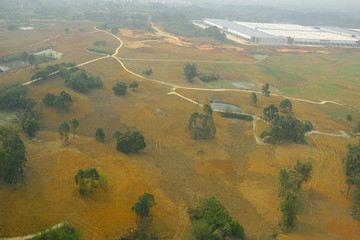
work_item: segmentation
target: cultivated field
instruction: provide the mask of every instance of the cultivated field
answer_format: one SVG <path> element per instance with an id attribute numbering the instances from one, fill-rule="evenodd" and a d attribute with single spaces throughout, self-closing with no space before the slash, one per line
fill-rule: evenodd
<path id="1" fill-rule="evenodd" d="M 359 139 L 349 134 L 348 138 L 313 134 L 306 138 L 308 144 L 258 145 L 254 138 L 254 133 L 259 135 L 266 126 L 259 122 L 255 131 L 252 122 L 222 118 L 214 112 L 214 119 L 217 130 L 214 140 L 193 140 L 187 128 L 187 119 L 198 106 L 185 98 L 204 104 L 215 98 L 236 103 L 246 112 L 258 116 L 262 115 L 262 109 L 272 103 L 278 105 L 284 95 L 316 102 L 292 100 L 295 117 L 312 121 L 316 130 L 326 133 L 340 134 L 340 130 L 350 133 L 360 117 L 358 104 L 360 85 L 360 54 L 358 50 L 322 48 L 295 48 L 284 51 L 280 48 L 257 48 L 253 46 L 230 47 L 213 40 L 179 39 L 174 36 L 121 29 L 118 35 L 124 43 L 117 56 L 129 70 L 141 75 L 143 70 L 151 68 L 153 72 L 150 79 L 162 80 L 165 84 L 141 78 L 124 70 L 116 59 L 110 57 L 82 66 L 86 71 L 95 76 L 101 76 L 104 84 L 102 89 L 92 90 L 87 94 L 75 92 L 65 86 L 62 78 L 58 77 L 29 85 L 29 96 L 39 101 L 48 93 L 59 94 L 63 89 L 77 98 L 70 112 L 58 112 L 50 108 L 42 107 L 43 117 L 40 130 L 33 141 L 22 135 L 26 145 L 28 158 L 25 185 L 15 190 L 0 184 L 0 237 L 25 235 L 56 224 L 65 219 L 83 230 L 83 239 L 113 239 L 136 225 L 134 212 L 129 210 L 139 195 L 148 192 L 154 194 L 157 205 L 151 209 L 152 217 L 150 232 L 155 232 L 163 239 L 186 239 L 186 232 L 190 227 L 186 209 L 196 206 L 198 198 L 216 196 L 236 220 L 243 225 L 248 239 L 357 239 L 360 235 L 360 224 L 350 216 L 351 202 L 346 195 L 347 190 L 342 159 L 346 152 L 346 145 L 357 143 Z M 106 49 L 114 51 L 120 44 L 116 38 L 103 32 L 93 32 L 94 23 L 77 22 L 75 26 L 55 24 L 46 28 L 26 31 L 26 43 L 15 41 L 21 32 L 1 33 L 7 40 L 0 48 L 2 54 L 26 51 L 52 45 L 56 51 L 63 52 L 66 56 L 55 62 L 75 62 L 79 64 L 101 56 L 85 51 L 97 40 L 107 40 Z M 281 168 L 291 168 L 297 161 L 311 161 L 314 167 L 313 178 L 303 186 L 304 196 L 296 227 L 291 234 L 278 234 L 280 215 L 278 193 L 278 174 Z M 92 197 L 82 198 L 75 187 L 74 176 L 79 168 L 95 167 L 108 176 L 108 189 L 95 191 Z M 127 128 L 140 130 L 145 137 L 147 148 L 138 154 L 124 154 L 114 151 L 111 135 L 117 130 L 123 131 Z M 220 74 L 219 82 L 206 84 L 197 79 L 192 83 L 187 83 L 183 75 L 183 65 L 193 62 L 198 66 L 199 72 Z M 63 147 L 57 130 L 61 122 L 75 117 L 81 122 L 75 138 L 70 137 L 70 143 Z M 29 81 L 35 70 L 30 67 L 0 75 L 0 86 Z M 259 89 L 265 83 L 271 83 L 271 91 L 279 96 L 264 97 L 257 93 L 258 102 L 255 106 L 250 103 L 250 92 L 240 91 L 234 83 L 255 85 L 254 90 Z M 135 91 L 130 91 L 124 96 L 115 96 L 111 88 L 117 81 L 124 81 L 128 84 L 135 79 L 141 86 Z M 97 127 L 103 127 L 105 134 L 105 143 L 97 142 L 93 137 Z M 326 100 L 341 103 L 347 107 L 330 103 L 315 104 Z M 66 26 L 72 26 L 69 34 L 60 35 Z M 352 114 L 353 122 L 348 124 L 345 119 L 346 114 Z M 251 55 L 260 54 L 268 56 L 263 60 L 259 60 Z M 70 34 L 82 27 L 86 29 L 85 33 Z M 169 94 L 173 87 L 179 95 Z M 229 88 L 229 91 L 217 91 L 218 88 Z"/>

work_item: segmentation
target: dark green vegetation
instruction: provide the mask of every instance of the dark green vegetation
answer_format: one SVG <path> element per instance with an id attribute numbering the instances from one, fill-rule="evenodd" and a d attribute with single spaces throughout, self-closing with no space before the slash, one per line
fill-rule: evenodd
<path id="1" fill-rule="evenodd" d="M 251 102 L 252 104 L 256 104 L 257 102 L 257 98 L 256 93 L 252 92 L 254 93 L 251 93 Z"/>
<path id="2" fill-rule="evenodd" d="M 59 64 L 49 65 L 45 68 L 36 72 L 31 78 L 31 80 L 40 79 L 44 80 L 50 76 L 56 74 L 59 70 L 60 76 L 65 77 L 65 75 L 67 68 L 71 68 L 72 69 L 68 71 L 74 71 L 78 69 L 75 67 L 75 63 L 61 63 Z"/>
<path id="3" fill-rule="evenodd" d="M 125 95 L 127 90 L 127 87 L 125 82 L 119 82 L 121 81 L 118 82 L 114 85 L 113 85 L 112 89 L 116 95 Z"/>
<path id="4" fill-rule="evenodd" d="M 265 142 L 273 144 L 277 144 L 289 141 L 296 143 L 305 143 L 305 133 L 314 129 L 310 121 L 305 121 L 303 122 L 290 115 L 284 116 L 280 116 L 278 113 L 278 109 L 273 103 L 263 110 L 263 119 L 264 119 L 270 122 L 270 130 L 261 133 L 260 137 L 265 139 Z M 290 101 L 283 102 L 283 105 L 281 102 L 282 109 L 292 110 L 292 106 Z"/>
<path id="5" fill-rule="evenodd" d="M 251 121 L 253 120 L 253 117 L 252 116 L 239 113 L 225 112 L 219 112 L 220 115 L 225 118 L 240 119 L 240 120 Z"/>
<path id="6" fill-rule="evenodd" d="M 190 210 L 190 216 L 192 220 L 193 224 L 193 228 L 191 230 L 191 234 L 194 238 L 199 240 L 224 239 L 244 239 L 245 235 L 244 228 L 236 221 L 234 221 L 220 201 L 214 197 L 210 198 L 201 200 L 200 205 L 195 209 Z"/>
<path id="7" fill-rule="evenodd" d="M 101 88 L 103 83 L 100 77 L 96 77 L 96 78 L 91 75 L 86 75 L 88 74 L 84 71 L 75 71 L 77 72 L 72 72 L 67 74 L 64 71 L 65 77 L 65 82 L 64 80 L 65 85 L 79 92 L 84 93 L 88 92 L 90 89 L 97 88 Z"/>
<path id="8" fill-rule="evenodd" d="M 72 128 L 73 134 L 73 138 L 75 138 L 75 134 L 76 130 L 78 127 L 80 123 L 79 122 L 76 118 L 72 118 L 70 121 L 70 124 Z"/>
<path id="9" fill-rule="evenodd" d="M 199 113 L 195 111 L 190 117 L 188 121 L 188 129 L 192 131 L 192 135 L 193 139 L 208 139 L 213 138 L 216 132 L 216 127 L 215 127 L 212 115 L 212 110 L 210 105 L 209 104 L 205 104 L 203 108 L 203 110 L 206 114 Z"/>
<path id="10" fill-rule="evenodd" d="M 27 89 L 25 86 L 13 85 L 11 86 L 7 86 L 3 88 L 0 89 L 0 109 L 8 110 L 25 109 L 27 105 L 31 99 L 26 97 L 27 93 Z"/>
<path id="11" fill-rule="evenodd" d="M 27 92 L 27 88 L 24 86 L 13 85 L 0 89 L 0 109 L 11 110 L 18 110 L 16 122 L 22 127 L 29 137 L 33 137 L 35 133 L 40 127 L 40 121 L 41 115 L 39 111 L 35 109 L 36 102 L 31 99 L 26 97 Z"/>
<path id="12" fill-rule="evenodd" d="M 262 94 L 266 96 L 270 96 L 269 85 L 267 82 L 263 87 L 262 85 Z"/>
<path id="13" fill-rule="evenodd" d="M 284 169 L 280 170 L 279 177 L 280 190 L 279 191 L 279 197 L 282 198 L 280 205 L 280 209 L 282 213 L 281 219 L 279 223 L 281 228 L 284 232 L 288 232 L 294 227 L 296 220 L 296 216 L 299 206 L 301 199 L 301 194 L 300 190 L 303 182 L 305 182 L 311 178 L 311 174 L 313 167 L 311 162 L 304 163 L 297 161 L 296 165 L 295 165 L 293 170 L 288 170 Z"/>
<path id="14" fill-rule="evenodd" d="M 105 49 L 99 48 L 90 47 L 86 49 L 88 50 L 88 51 L 102 54 L 111 55 L 115 53 L 113 51 L 109 51 Z"/>
<path id="15" fill-rule="evenodd" d="M 350 122 L 352 121 L 352 117 L 349 113 L 346 117 L 346 119 L 349 123 Z"/>
<path id="16" fill-rule="evenodd" d="M 65 120 L 60 126 L 58 130 L 61 140 L 64 140 L 63 145 L 66 145 L 68 141 L 69 131 L 70 133 L 70 127 L 69 125 Z"/>
<path id="17" fill-rule="evenodd" d="M 113 134 L 113 137 L 116 141 L 116 149 L 120 152 L 127 154 L 131 153 L 135 153 L 139 151 L 146 148 L 146 145 L 144 136 L 138 131 L 132 131 L 128 130 L 124 133 L 122 133 L 118 131 Z"/>
<path id="18" fill-rule="evenodd" d="M 213 74 L 205 74 L 199 73 L 201 74 L 198 74 L 199 79 L 204 82 L 218 81 L 217 80 L 219 79 L 219 75 Z"/>
<path id="19" fill-rule="evenodd" d="M 30 137 L 34 137 L 35 133 L 40 127 L 40 123 L 41 113 L 37 110 L 35 108 L 36 103 L 32 100 L 30 101 L 29 101 L 25 109 L 23 110 L 19 110 L 17 116 L 16 122 L 18 122 L 23 129 L 28 135 Z"/>
<path id="20" fill-rule="evenodd" d="M 25 162 L 27 161 L 25 154 L 25 146 L 18 133 L 15 127 L 2 127 L 0 130 L 0 180 L 3 180 L 5 184 L 14 185 L 20 182 L 23 182 L 25 174 L 24 170 L 25 166 Z"/>
<path id="21" fill-rule="evenodd" d="M 150 76 L 151 76 L 152 72 L 152 69 L 145 69 L 145 71 L 144 69 L 142 73 L 145 75 Z"/>
<path id="22" fill-rule="evenodd" d="M 94 42 L 93 45 L 96 46 L 105 46 L 106 44 L 106 40 L 98 40 Z"/>
<path id="23" fill-rule="evenodd" d="M 73 100 L 70 94 L 64 91 L 63 91 L 57 96 L 53 95 L 55 94 L 49 93 L 43 98 L 42 102 L 43 102 L 45 106 L 49 107 L 53 107 L 59 111 L 70 111 L 70 109 L 69 107 L 73 104 Z"/>
<path id="24" fill-rule="evenodd" d="M 268 107 L 264 108 L 263 113 L 263 119 L 265 119 L 265 120 L 270 122 L 274 120 L 277 120 L 279 118 L 278 109 L 274 104 L 269 105 Z"/>
<path id="25" fill-rule="evenodd" d="M 97 128 L 95 135 L 96 140 L 99 141 L 103 142 L 105 138 L 105 136 L 104 132 L 102 128 Z"/>
<path id="26" fill-rule="evenodd" d="M 75 229 L 69 222 L 65 221 L 64 220 L 63 226 L 62 226 L 58 228 L 53 228 L 45 229 L 41 231 L 40 235 L 32 239 L 33 240 L 80 240 L 82 235 L 80 230 L 79 229 Z"/>
<path id="27" fill-rule="evenodd" d="M 345 157 L 346 170 L 346 174 L 349 178 L 345 181 L 349 186 L 348 193 L 350 190 L 351 186 L 355 186 L 357 188 L 351 193 L 351 197 L 353 201 L 353 215 L 356 219 L 360 220 L 360 141 L 358 145 L 351 145 L 351 144 L 347 146 L 348 151 Z"/>
<path id="28" fill-rule="evenodd" d="M 197 68 L 195 64 L 191 64 L 187 63 L 184 67 L 183 70 L 184 68 L 184 73 L 185 77 L 188 82 L 193 82 L 194 78 L 197 76 L 198 76 Z"/>
<path id="29" fill-rule="evenodd" d="M 131 91 L 133 91 L 139 87 L 139 83 L 138 82 L 134 80 L 135 81 L 133 81 L 129 84 L 129 88 L 133 90 Z"/>
<path id="30" fill-rule="evenodd" d="M 291 112 L 292 110 L 292 104 L 290 100 L 288 99 L 284 99 L 280 102 L 279 107 L 279 109 L 283 112 Z"/>
<path id="31" fill-rule="evenodd" d="M 96 169 L 97 168 L 89 168 L 84 171 L 81 168 L 75 176 L 75 182 L 76 184 L 79 188 L 79 193 L 83 196 L 88 194 L 88 193 L 92 194 L 94 189 L 95 189 L 101 186 L 100 181 L 100 175 Z"/>
<path id="32" fill-rule="evenodd" d="M 130 211 L 134 211 L 136 215 L 136 220 L 138 228 L 127 237 L 123 237 L 119 239 L 126 240 L 124 239 L 133 240 L 137 239 L 146 240 L 154 240 L 158 237 L 154 234 L 148 234 L 146 228 L 147 224 L 147 220 L 149 219 L 150 214 L 150 210 L 154 204 L 155 206 L 156 204 L 155 200 L 153 195 L 147 192 L 142 195 L 138 197 L 138 201 L 133 204 Z"/>
<path id="33" fill-rule="evenodd" d="M 299 120 L 292 116 L 280 116 L 276 119 L 270 122 L 270 130 L 262 133 L 260 137 L 264 138 L 266 143 L 279 144 L 287 141 L 297 143 L 305 143 L 305 133 L 312 130 L 312 125 L 310 121 L 303 122 Z"/>

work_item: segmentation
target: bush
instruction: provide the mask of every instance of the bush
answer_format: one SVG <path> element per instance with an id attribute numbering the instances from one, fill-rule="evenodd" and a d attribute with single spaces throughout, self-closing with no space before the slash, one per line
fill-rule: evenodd
<path id="1" fill-rule="evenodd" d="M 104 141 L 105 137 L 105 135 L 102 128 L 97 128 L 95 136 L 96 140 L 100 141 Z"/>
<path id="2" fill-rule="evenodd" d="M 219 75 L 211 74 L 199 74 L 199 79 L 204 82 L 217 81 L 219 79 Z"/>
<path id="3" fill-rule="evenodd" d="M 152 73 L 152 69 L 146 69 L 145 71 L 144 69 L 142 73 L 145 75 L 150 76 Z"/>
<path id="4" fill-rule="evenodd" d="M 135 153 L 139 151 L 140 150 L 145 149 L 146 145 L 145 140 L 143 135 L 138 131 L 130 132 L 132 131 L 128 131 L 124 133 L 120 133 L 117 137 L 117 142 L 116 147 L 119 152 L 122 152 L 127 154 L 130 153 Z"/>
<path id="5" fill-rule="evenodd" d="M 125 82 L 117 82 L 112 88 L 112 89 L 116 95 L 125 95 L 126 93 L 127 87 Z"/>
<path id="6" fill-rule="evenodd" d="M 113 51 L 109 51 L 104 49 L 98 48 L 88 47 L 90 48 L 87 48 L 88 51 L 102 54 L 111 55 L 115 53 Z"/>
<path id="7" fill-rule="evenodd" d="M 105 46 L 106 44 L 106 40 L 98 40 L 94 42 L 93 45 L 96 46 Z"/>

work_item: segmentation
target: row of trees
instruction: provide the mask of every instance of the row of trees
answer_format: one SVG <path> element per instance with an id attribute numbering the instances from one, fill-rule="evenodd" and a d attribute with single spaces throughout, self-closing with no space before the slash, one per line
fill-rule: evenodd
<path id="1" fill-rule="evenodd" d="M 20 182 L 23 182 L 25 174 L 24 169 L 25 171 L 25 162 L 27 161 L 25 153 L 25 146 L 18 133 L 18 132 L 14 126 L 4 127 L 0 128 L 0 180 L 3 180 L 7 184 L 14 185 Z"/>
<path id="2" fill-rule="evenodd" d="M 59 64 L 49 65 L 47 66 L 43 69 L 36 72 L 31 78 L 31 80 L 40 79 L 44 80 L 51 75 L 54 74 L 59 71 L 60 75 L 63 77 L 62 73 L 65 73 L 69 67 L 72 70 L 70 71 L 74 71 L 79 70 L 74 66 L 77 64 L 73 63 L 61 63 Z"/>
<path id="3" fill-rule="evenodd" d="M 69 111 L 70 109 L 68 108 L 72 105 L 73 101 L 73 100 L 70 94 L 64 91 L 63 91 L 57 96 L 53 95 L 55 94 L 49 93 L 44 97 L 42 101 L 45 106 L 49 107 L 53 107 L 59 111 L 65 110 L 63 111 Z"/>
<path id="4" fill-rule="evenodd" d="M 125 82 L 121 81 L 118 82 L 114 84 L 112 88 L 113 92 L 117 95 L 125 95 L 127 91 L 127 86 Z M 129 84 L 129 88 L 133 90 L 133 91 L 139 87 L 139 83 L 138 82 L 134 80 Z"/>
<path id="5" fill-rule="evenodd" d="M 301 189 L 302 183 L 307 181 L 311 178 L 311 174 L 313 167 L 311 162 L 304 163 L 297 161 L 296 165 L 294 165 L 293 169 L 289 170 L 284 169 L 280 170 L 279 177 L 279 181 L 280 187 L 278 196 L 282 199 L 280 203 L 280 209 L 282 213 L 282 216 L 279 224 L 282 230 L 286 232 L 290 231 L 294 227 L 296 220 L 296 216 L 299 206 L 301 198 Z"/>
<path id="6" fill-rule="evenodd" d="M 356 219 L 360 220 L 360 140 L 358 145 L 351 145 L 351 144 L 347 146 L 347 153 L 345 157 L 346 172 L 347 178 L 346 182 L 349 186 L 347 195 L 348 194 L 351 188 L 351 186 L 355 186 L 357 188 L 351 193 L 351 197 L 353 202 L 353 215 Z"/>
<path id="7" fill-rule="evenodd" d="M 190 117 L 188 121 L 188 129 L 192 131 L 192 135 L 193 139 L 208 139 L 213 138 L 216 132 L 216 129 L 212 115 L 213 112 L 211 107 L 208 103 L 203 106 L 203 112 L 204 110 L 205 114 L 199 113 L 195 111 Z"/>
<path id="8" fill-rule="evenodd" d="M 202 199 L 199 206 L 195 209 L 191 210 L 191 218 L 193 221 L 193 227 L 190 233 L 194 239 L 200 240 L 217 239 L 244 239 L 245 235 L 244 228 L 236 221 L 234 221 L 220 201 L 214 197 L 207 199 Z"/>

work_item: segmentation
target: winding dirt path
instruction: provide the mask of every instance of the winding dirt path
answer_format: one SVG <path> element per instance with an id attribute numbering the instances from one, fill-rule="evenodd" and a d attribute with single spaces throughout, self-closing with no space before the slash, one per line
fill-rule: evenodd
<path id="1" fill-rule="evenodd" d="M 42 233 L 40 232 L 38 232 L 38 233 L 26 235 L 26 236 L 15 237 L 7 238 L 0 238 L 0 240 L 30 240 L 37 236 L 38 236 Z M 56 229 L 61 227 L 65 224 L 64 223 L 63 221 L 62 223 L 60 223 L 56 225 L 45 230 L 45 232 L 47 232 L 51 229 Z"/>

